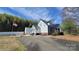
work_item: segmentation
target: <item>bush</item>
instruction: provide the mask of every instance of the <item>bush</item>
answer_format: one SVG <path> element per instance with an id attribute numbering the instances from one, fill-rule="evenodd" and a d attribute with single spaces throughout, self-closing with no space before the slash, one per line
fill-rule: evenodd
<path id="1" fill-rule="evenodd" d="M 64 35 L 64 33 L 63 32 L 59 32 L 59 35 Z"/>
<path id="2" fill-rule="evenodd" d="M 51 34 L 55 36 L 60 34 L 58 33 L 60 32 L 55 31 Z"/>

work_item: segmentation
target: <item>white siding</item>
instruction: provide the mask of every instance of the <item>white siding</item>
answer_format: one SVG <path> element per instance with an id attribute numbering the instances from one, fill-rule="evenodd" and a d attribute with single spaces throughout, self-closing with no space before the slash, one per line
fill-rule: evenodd
<path id="1" fill-rule="evenodd" d="M 25 28 L 25 34 L 31 34 L 32 32 L 32 28 Z"/>
<path id="2" fill-rule="evenodd" d="M 48 25 L 46 24 L 42 21 L 41 20 L 38 24 L 39 28 L 40 26 L 41 32 L 42 33 L 48 33 Z"/>
<path id="3" fill-rule="evenodd" d="M 32 33 L 36 33 L 36 29 L 34 25 L 32 27 Z"/>

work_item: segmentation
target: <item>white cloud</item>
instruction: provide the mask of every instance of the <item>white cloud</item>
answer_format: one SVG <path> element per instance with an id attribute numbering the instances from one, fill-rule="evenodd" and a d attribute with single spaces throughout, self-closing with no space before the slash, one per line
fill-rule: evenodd
<path id="1" fill-rule="evenodd" d="M 52 18 L 49 14 L 49 10 L 46 8 L 10 8 L 20 13 L 25 16 L 29 17 L 33 19 L 40 19 L 41 18 L 46 20 L 50 20 Z"/>

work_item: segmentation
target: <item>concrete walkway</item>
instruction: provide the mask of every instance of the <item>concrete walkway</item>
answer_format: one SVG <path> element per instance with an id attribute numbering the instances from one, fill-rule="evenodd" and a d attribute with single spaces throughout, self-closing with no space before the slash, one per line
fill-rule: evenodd
<path id="1" fill-rule="evenodd" d="M 27 48 L 28 46 L 28 51 L 69 51 L 70 49 L 64 46 L 59 44 L 54 40 L 48 37 L 44 36 L 24 36 L 20 38 L 20 40 Z"/>

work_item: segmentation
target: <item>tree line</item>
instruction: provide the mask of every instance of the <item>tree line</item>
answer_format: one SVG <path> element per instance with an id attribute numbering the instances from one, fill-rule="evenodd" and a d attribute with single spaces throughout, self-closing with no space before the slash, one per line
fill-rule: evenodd
<path id="1" fill-rule="evenodd" d="M 7 14 L 0 14 L 0 32 L 1 32 L 5 31 L 3 32 L 8 31 L 24 31 L 25 27 L 31 27 L 33 23 L 35 23 L 33 20 L 25 19 L 18 17 Z"/>

